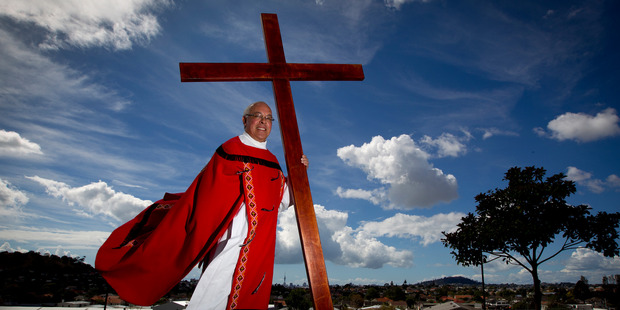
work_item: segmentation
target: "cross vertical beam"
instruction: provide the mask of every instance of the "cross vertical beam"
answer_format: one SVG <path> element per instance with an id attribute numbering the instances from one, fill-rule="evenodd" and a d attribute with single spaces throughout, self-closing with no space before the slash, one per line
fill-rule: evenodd
<path id="1" fill-rule="evenodd" d="M 333 309 L 328 280 L 315 212 L 310 190 L 306 168 L 299 161 L 303 153 L 293 101 L 290 83 L 286 78 L 277 78 L 272 81 L 277 110 L 280 121 L 281 137 L 283 142 L 285 158 L 291 187 L 295 201 L 295 210 L 307 275 L 310 285 L 314 304 L 317 309 Z M 281 64 L 286 63 L 277 16 L 273 15 L 262 15 L 262 19 L 266 49 L 269 63 Z"/>
<path id="2" fill-rule="evenodd" d="M 268 81 L 272 82 L 281 135 L 291 191 L 295 201 L 295 210 L 307 275 L 311 290 L 315 309 L 320 310 L 332 310 L 333 308 L 326 269 L 319 234 L 306 168 L 299 160 L 303 154 L 301 142 L 291 90 L 290 81 L 331 80 L 364 80 L 362 65 L 336 64 L 306 64 L 286 63 L 278 20 L 276 14 L 261 14 L 264 36 L 268 59 L 268 63 L 179 63 L 182 82 L 245 81 Z"/>

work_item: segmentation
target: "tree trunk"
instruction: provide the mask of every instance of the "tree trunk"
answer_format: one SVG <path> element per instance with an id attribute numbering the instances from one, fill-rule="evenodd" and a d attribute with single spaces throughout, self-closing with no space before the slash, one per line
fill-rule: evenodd
<path id="1" fill-rule="evenodd" d="M 541 310 L 542 306 L 542 299 L 541 284 L 538 275 L 537 265 L 533 265 L 532 268 L 532 274 L 534 285 L 534 300 L 535 310 Z"/>

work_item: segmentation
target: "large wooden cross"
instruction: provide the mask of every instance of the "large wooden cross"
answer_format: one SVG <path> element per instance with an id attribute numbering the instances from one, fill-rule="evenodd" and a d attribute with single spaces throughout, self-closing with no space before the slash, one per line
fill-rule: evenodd
<path id="1" fill-rule="evenodd" d="M 274 94 L 289 180 L 295 203 L 295 209 L 307 274 L 313 298 L 315 309 L 320 310 L 333 309 L 327 276 L 315 213 L 305 166 L 299 162 L 303 154 L 290 85 L 290 81 L 347 80 L 364 80 L 362 65 L 336 64 L 314 64 L 286 63 L 277 16 L 273 14 L 261 14 L 264 36 L 268 59 L 268 63 L 180 63 L 181 82 L 251 81 L 271 81 L 273 86 Z"/>

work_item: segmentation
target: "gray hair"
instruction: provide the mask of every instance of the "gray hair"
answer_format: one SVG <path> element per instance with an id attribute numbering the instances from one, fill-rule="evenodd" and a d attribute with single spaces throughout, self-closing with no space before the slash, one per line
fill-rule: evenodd
<path id="1" fill-rule="evenodd" d="M 249 114 L 252 109 L 256 104 L 261 103 L 269 105 L 262 101 L 257 101 L 247 106 L 244 111 L 243 114 L 244 117 Z"/>

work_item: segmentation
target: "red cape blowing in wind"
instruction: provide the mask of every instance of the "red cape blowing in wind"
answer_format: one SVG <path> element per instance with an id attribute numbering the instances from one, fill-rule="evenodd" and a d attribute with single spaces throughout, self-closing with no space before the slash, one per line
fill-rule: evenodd
<path id="1" fill-rule="evenodd" d="M 248 232 L 248 238 L 244 245 L 245 257 L 243 262 L 239 261 L 238 266 L 243 272 L 243 287 L 239 286 L 236 291 L 240 296 L 237 302 L 237 308 L 253 308 L 264 303 L 266 307 L 271 289 L 278 207 L 283 194 L 284 178 L 276 157 L 268 151 L 244 145 L 236 136 L 220 146 L 207 165 L 198 175 L 185 193 L 169 194 L 144 210 L 133 219 L 116 229 L 101 247 L 96 258 L 95 267 L 124 301 L 139 305 L 152 305 L 168 292 L 187 275 L 196 264 L 203 260 L 228 228 L 241 203 L 245 201 L 248 218 L 256 221 L 254 230 Z M 254 194 L 248 196 L 247 178 L 249 174 L 253 180 L 251 186 Z M 254 210 L 247 206 L 250 197 L 255 205 Z M 239 279 L 238 271 L 234 278 Z"/>

